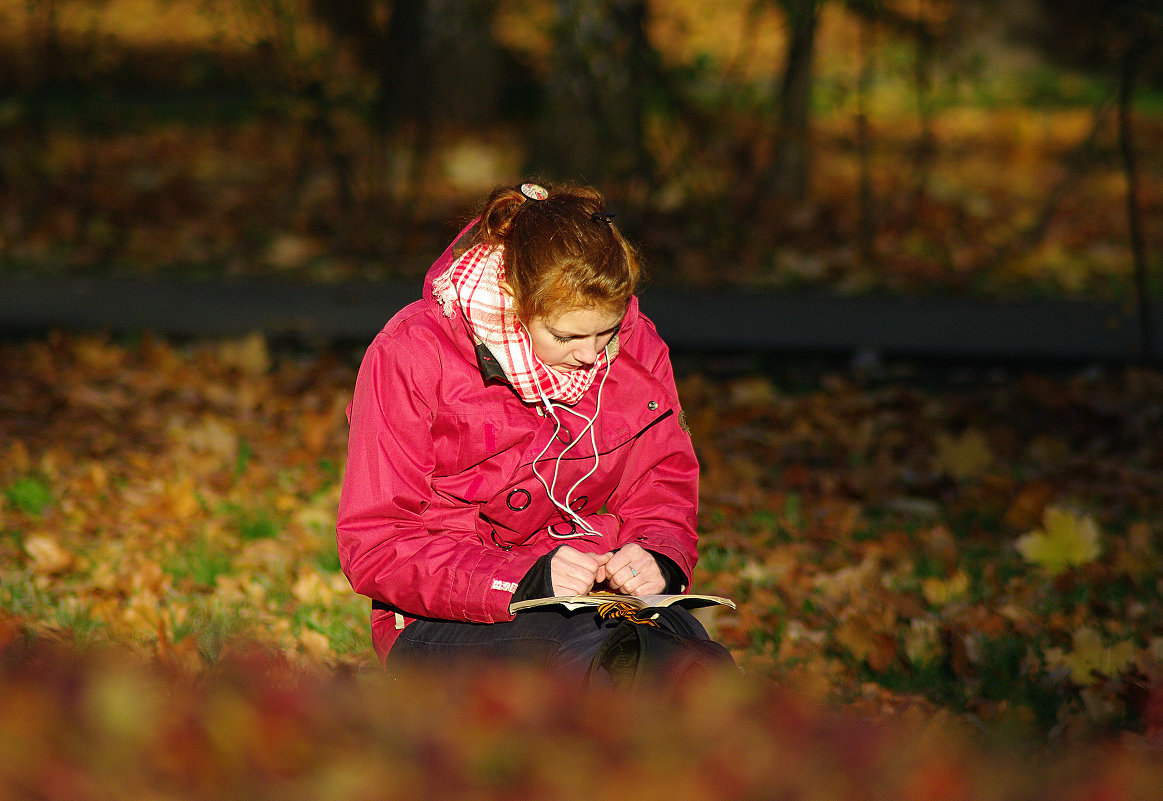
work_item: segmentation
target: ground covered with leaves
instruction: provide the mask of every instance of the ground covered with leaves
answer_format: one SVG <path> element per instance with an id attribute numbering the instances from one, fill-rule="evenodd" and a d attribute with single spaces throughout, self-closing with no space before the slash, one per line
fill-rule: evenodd
<path id="1" fill-rule="evenodd" d="M 591 709 L 545 678 L 467 680 L 449 697 L 419 683 L 383 684 L 370 649 L 366 602 L 353 595 L 338 567 L 333 528 L 346 444 L 345 414 L 359 354 L 273 348 L 265 339 L 184 343 L 57 335 L 0 345 L 0 672 L 0 745 L 23 748 L 1 775 L 29 797 L 110 798 L 103 781 L 192 782 L 207 795 L 273 777 L 268 794 L 346 799 L 384 794 L 378 780 L 418 797 L 434 778 L 404 782 L 429 765 L 457 765 L 445 790 L 558 798 L 598 764 L 626 781 L 690 780 L 692 798 L 746 798 L 796 774 L 798 798 L 1004 798 L 1100 798 L 1084 788 L 1121 787 L 1113 798 L 1139 798 L 1150 768 L 1135 757 L 1163 743 L 1163 439 L 1163 373 L 1142 368 L 952 370 L 896 365 L 869 374 L 846 368 L 720 371 L 680 367 L 680 391 L 703 468 L 696 589 L 731 596 L 739 608 L 708 623 L 744 669 L 736 681 Z M 1057 761 L 1034 788 L 980 743 L 1015 743 L 1060 755 L 1102 741 L 1085 779 Z M 862 796 L 840 786 L 866 778 L 896 789 Z M 833 752 L 847 754 L 843 776 L 828 773 Z M 993 765 L 987 784 L 976 772 L 984 759 Z"/>

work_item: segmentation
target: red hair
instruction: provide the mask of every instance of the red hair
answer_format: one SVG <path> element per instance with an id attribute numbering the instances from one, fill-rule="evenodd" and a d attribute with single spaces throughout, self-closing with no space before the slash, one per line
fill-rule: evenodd
<path id="1" fill-rule="evenodd" d="M 602 194 L 589 186 L 546 186 L 547 196 L 541 200 L 531 199 L 515 188 L 503 187 L 493 190 L 480 211 L 480 222 L 471 244 L 487 243 L 504 247 L 505 279 L 512 288 L 517 315 L 523 320 L 544 319 L 570 309 L 591 308 L 621 312 L 637 289 L 642 276 L 638 254 L 606 216 Z"/>

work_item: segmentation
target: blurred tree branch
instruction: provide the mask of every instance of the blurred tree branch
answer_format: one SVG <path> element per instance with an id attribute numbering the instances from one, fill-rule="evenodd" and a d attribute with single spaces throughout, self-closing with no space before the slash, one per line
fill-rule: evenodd
<path id="1" fill-rule="evenodd" d="M 1119 143 L 1126 179 L 1126 195 L 1128 230 L 1132 256 L 1140 326 L 1142 357 L 1147 362 L 1154 361 L 1153 328 L 1149 290 L 1148 261 L 1139 204 L 1140 187 L 1134 139 L 1132 111 L 1136 87 L 1147 55 L 1159 46 L 1163 29 L 1163 13 L 1156 9 L 1152 12 L 1145 3 L 1138 3 L 1139 8 L 1130 9 L 1127 30 L 1134 32 L 1126 48 L 1121 62 L 1119 86 Z"/>

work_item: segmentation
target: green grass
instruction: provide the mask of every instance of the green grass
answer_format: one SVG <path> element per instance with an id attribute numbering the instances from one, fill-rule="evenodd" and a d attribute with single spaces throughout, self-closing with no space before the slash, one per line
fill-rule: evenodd
<path id="1" fill-rule="evenodd" d="M 11 506 L 27 514 L 38 516 L 42 515 L 53 502 L 53 494 L 51 488 L 47 482 L 37 476 L 27 476 L 17 479 L 4 490 L 4 496 Z"/>
<path id="2" fill-rule="evenodd" d="M 178 584 L 188 579 L 198 588 L 209 588 L 214 586 L 219 575 L 231 573 L 233 565 L 233 558 L 231 554 L 213 546 L 203 536 L 193 545 L 177 553 L 164 568 Z"/>
<path id="3" fill-rule="evenodd" d="M 231 520 L 233 527 L 243 541 L 252 541 L 276 538 L 282 530 L 282 523 L 265 509 L 246 509 L 236 504 L 224 504 L 222 510 Z"/>
<path id="4" fill-rule="evenodd" d="M 39 590 L 28 571 L 13 570 L 0 579 L 0 609 L 17 616 L 34 620 L 47 621 L 62 630 L 68 631 L 72 641 L 79 645 L 106 640 L 106 625 L 92 616 L 87 599 L 76 596 L 57 597 Z"/>
<path id="5" fill-rule="evenodd" d="M 243 620 L 238 609 L 225 608 L 219 603 L 208 603 L 194 608 L 183 622 L 173 625 L 173 635 L 175 642 L 180 642 L 189 637 L 196 638 L 197 650 L 206 663 L 211 665 L 217 662 L 225 649 L 243 629 Z"/>
<path id="6" fill-rule="evenodd" d="M 370 638 L 369 624 L 360 624 L 367 620 L 367 605 L 363 598 L 353 598 L 340 605 L 327 609 L 304 606 L 296 608 L 292 615 L 292 631 L 310 630 L 325 635 L 328 639 L 331 649 L 340 655 L 355 654 L 365 652 Z"/>

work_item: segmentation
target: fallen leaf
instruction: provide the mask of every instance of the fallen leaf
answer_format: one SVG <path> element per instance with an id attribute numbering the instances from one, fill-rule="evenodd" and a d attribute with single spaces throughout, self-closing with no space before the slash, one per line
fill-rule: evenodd
<path id="1" fill-rule="evenodd" d="M 292 589 L 293 596 L 301 603 L 308 605 L 316 605 L 329 606 L 333 600 L 333 592 L 316 570 L 307 568 L 302 570 Z"/>
<path id="2" fill-rule="evenodd" d="M 24 547 L 31 560 L 31 565 L 34 572 L 44 575 L 53 575 L 63 572 L 69 568 L 73 562 L 73 555 L 61 546 L 53 536 L 45 534 L 29 536 L 24 543 Z"/>
<path id="3" fill-rule="evenodd" d="M 912 619 L 903 636 L 905 655 L 911 665 L 923 667 L 934 662 L 941 653 L 940 634 L 936 620 L 930 617 Z"/>
<path id="4" fill-rule="evenodd" d="M 883 607 L 878 610 L 870 609 L 862 613 L 848 616 L 835 631 L 835 638 L 838 643 L 846 648 L 855 658 L 865 661 L 873 671 L 881 672 L 888 668 L 896 657 L 897 649 L 895 634 L 896 614 L 891 608 Z"/>
<path id="5" fill-rule="evenodd" d="M 331 654 L 331 649 L 330 642 L 326 635 L 314 630 L 308 629 L 302 632 L 298 639 L 299 645 L 303 652 L 308 656 L 317 659 L 321 659 L 325 658 Z"/>
<path id="6" fill-rule="evenodd" d="M 1043 568 L 1052 575 L 1056 575 L 1071 567 L 1083 565 L 1095 560 L 1101 552 L 1097 525 L 1091 517 L 1052 506 L 1046 508 L 1043 519 L 1043 528 L 1029 533 L 1017 539 L 1016 547 L 1026 560 Z"/>
<path id="7" fill-rule="evenodd" d="M 240 340 L 224 342 L 219 346 L 218 353 L 219 359 L 224 366 L 236 369 L 243 373 L 251 375 L 262 375 L 270 371 L 271 361 L 266 338 L 260 333 L 256 332 Z"/>
<path id="8" fill-rule="evenodd" d="M 1067 668 L 1073 683 L 1084 686 L 1096 683 L 1104 677 L 1115 677 L 1135 661 L 1136 653 L 1133 641 L 1123 640 L 1110 645 L 1105 644 L 1099 632 L 1092 628 L 1084 626 L 1075 631 L 1072 637 L 1073 650 L 1067 653 L 1060 649 L 1046 649 L 1047 668 Z"/>
<path id="9" fill-rule="evenodd" d="M 238 449 L 238 434 L 220 418 L 207 417 L 196 426 L 184 429 L 175 427 L 170 432 L 172 438 L 184 440 L 190 449 L 196 452 L 210 453 L 225 459 L 234 459 Z"/>
<path id="10" fill-rule="evenodd" d="M 947 579 L 929 578 L 922 581 L 922 591 L 930 606 L 939 607 L 964 599 L 969 587 L 969 577 L 963 570 L 958 570 L 954 575 Z"/>
<path id="11" fill-rule="evenodd" d="M 1053 489 L 1049 483 L 1042 481 L 1035 481 L 1022 486 L 1014 497 L 1005 513 L 1003 520 L 1007 525 L 1019 530 L 1029 528 L 1036 525 L 1043 516 L 1046 508 L 1053 496 Z"/>
<path id="12" fill-rule="evenodd" d="M 968 429 L 957 438 L 944 433 L 937 434 L 937 454 L 934 461 L 936 471 L 958 480 L 965 480 L 979 477 L 985 473 L 993 463 L 994 457 L 985 436 L 975 429 Z"/>

